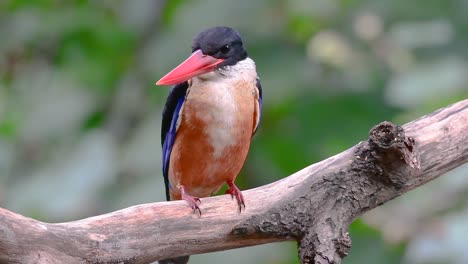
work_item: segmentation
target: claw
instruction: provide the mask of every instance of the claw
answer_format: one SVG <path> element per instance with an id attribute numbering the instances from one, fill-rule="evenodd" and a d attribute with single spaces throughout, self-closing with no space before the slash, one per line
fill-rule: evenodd
<path id="1" fill-rule="evenodd" d="M 201 218 L 201 211 L 198 205 L 201 204 L 201 200 L 197 197 L 192 196 L 186 193 L 184 186 L 180 186 L 181 194 L 181 198 L 186 201 L 191 208 L 192 208 L 193 212 L 198 212 L 198 214 Z"/>
<path id="2" fill-rule="evenodd" d="M 243 207 L 245 211 L 245 205 L 244 198 L 242 193 L 239 189 L 234 183 L 233 181 L 228 181 L 227 183 L 229 187 L 226 191 L 226 194 L 230 194 L 232 199 L 235 197 L 237 201 L 239 209 L 239 212 L 241 212 Z"/>

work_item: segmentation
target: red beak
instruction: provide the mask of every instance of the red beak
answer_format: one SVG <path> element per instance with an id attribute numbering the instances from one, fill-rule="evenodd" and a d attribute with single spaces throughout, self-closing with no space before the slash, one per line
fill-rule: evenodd
<path id="1" fill-rule="evenodd" d="M 188 80 L 194 77 L 214 70 L 217 65 L 224 61 L 223 59 L 218 59 L 208 55 L 204 55 L 201 50 L 198 50 L 194 52 L 193 51 L 192 55 L 179 65 L 160 79 L 155 85 L 170 85 L 180 83 Z"/>

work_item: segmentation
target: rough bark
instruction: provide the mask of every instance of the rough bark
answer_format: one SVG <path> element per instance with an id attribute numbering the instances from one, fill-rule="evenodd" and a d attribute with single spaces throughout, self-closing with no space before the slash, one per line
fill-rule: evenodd
<path id="1" fill-rule="evenodd" d="M 351 241 L 347 233 L 348 225 L 360 215 L 465 163 L 468 159 L 468 100 L 464 100 L 420 118 L 401 127 L 385 121 L 371 129 L 369 139 L 337 155 L 303 169 L 288 177 L 270 184 L 243 192 L 247 203 L 246 210 L 239 214 L 236 202 L 226 195 L 202 199 L 202 216 L 193 213 L 184 201 L 164 202 L 139 205 L 118 211 L 73 222 L 51 224 L 37 221 L 0 208 L 0 263 L 146 263 L 171 257 L 209 252 L 287 240 L 298 240 L 299 255 L 302 263 L 338 263 L 349 253 Z"/>

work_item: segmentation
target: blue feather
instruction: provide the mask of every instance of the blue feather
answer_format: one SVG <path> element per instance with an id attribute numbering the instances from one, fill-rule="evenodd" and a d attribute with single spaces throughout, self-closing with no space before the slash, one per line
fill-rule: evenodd
<path id="1" fill-rule="evenodd" d="M 182 105 L 184 101 L 183 97 L 178 100 L 175 110 L 174 110 L 169 130 L 166 134 L 165 137 L 163 145 L 163 173 L 167 175 L 168 175 L 168 169 L 171 151 L 172 151 L 172 147 L 174 142 L 176 132 L 177 122 L 179 115 L 180 110 Z"/>
<path id="2" fill-rule="evenodd" d="M 168 172 L 171 153 L 175 138 L 177 130 L 177 122 L 179 115 L 180 110 L 184 102 L 186 93 L 188 88 L 188 82 L 184 82 L 174 86 L 169 93 L 166 102 L 163 112 L 161 131 L 162 156 L 163 168 L 163 173 L 166 190 L 166 199 L 170 200 L 169 190 L 170 186 Z"/>

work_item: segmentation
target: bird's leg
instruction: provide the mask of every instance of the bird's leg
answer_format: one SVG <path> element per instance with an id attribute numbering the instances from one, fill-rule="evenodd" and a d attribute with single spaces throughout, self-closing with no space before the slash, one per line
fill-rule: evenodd
<path id="1" fill-rule="evenodd" d="M 244 207 L 245 210 L 245 205 L 244 198 L 242 193 L 239 189 L 234 183 L 234 181 L 230 180 L 232 181 L 227 181 L 227 183 L 229 187 L 226 191 L 226 194 L 230 194 L 232 198 L 236 198 L 239 207 L 239 211 L 242 211 L 242 207 Z"/>
<path id="2" fill-rule="evenodd" d="M 183 185 L 180 185 L 179 188 L 181 192 L 181 198 L 186 201 L 193 210 L 195 212 L 197 211 L 199 215 L 200 217 L 201 215 L 201 211 L 198 205 L 199 204 L 201 203 L 201 200 L 197 197 L 192 196 L 186 193 L 185 188 Z"/>

